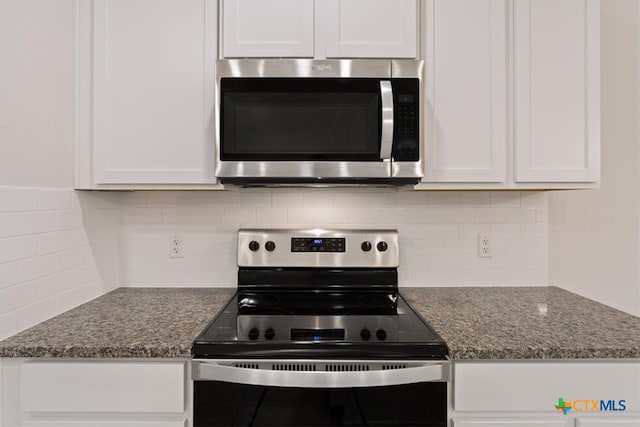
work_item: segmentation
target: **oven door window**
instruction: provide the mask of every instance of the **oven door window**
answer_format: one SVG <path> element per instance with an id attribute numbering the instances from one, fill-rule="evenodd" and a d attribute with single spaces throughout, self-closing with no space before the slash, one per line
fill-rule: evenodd
<path id="1" fill-rule="evenodd" d="M 221 160 L 288 161 L 374 161 L 380 159 L 381 99 L 378 79 L 327 79 L 233 78 L 222 78 L 221 83 L 221 112 L 220 116 L 221 134 Z"/>
<path id="2" fill-rule="evenodd" d="M 194 386 L 194 427 L 264 426 L 295 427 L 312 426 L 404 426 L 445 427 L 447 419 L 447 384 L 442 382 L 430 382 L 384 387 L 338 389 L 309 389 L 253 386 L 213 381 L 195 381 Z"/>

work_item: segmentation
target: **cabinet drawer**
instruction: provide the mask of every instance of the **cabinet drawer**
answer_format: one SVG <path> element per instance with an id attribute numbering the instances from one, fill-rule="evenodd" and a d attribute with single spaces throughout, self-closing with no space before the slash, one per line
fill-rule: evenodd
<path id="1" fill-rule="evenodd" d="M 576 427 L 636 427 L 640 426 L 640 418 L 621 418 L 613 419 L 611 418 L 578 419 L 576 421 Z"/>
<path id="2" fill-rule="evenodd" d="M 627 408 L 637 408 L 640 403 L 640 361 L 600 362 L 546 362 L 502 362 L 467 363 L 461 362 L 454 364 L 454 406 L 456 411 L 539 411 L 552 414 L 559 398 L 569 401 L 583 399 L 598 400 L 626 400 Z M 579 415 L 579 411 L 572 411 L 574 415 Z"/>
<path id="3" fill-rule="evenodd" d="M 22 427 L 185 427 L 186 423 L 184 420 L 180 421 L 96 421 L 74 420 L 72 421 L 68 420 L 54 421 L 38 420 L 36 421 L 25 421 L 22 423 Z"/>
<path id="4" fill-rule="evenodd" d="M 183 413 L 185 405 L 185 363 L 91 362 L 68 362 L 25 362 L 21 368 L 21 399 L 23 412 L 129 412 L 148 413 L 152 412 L 171 413 Z"/>
<path id="5" fill-rule="evenodd" d="M 503 420 L 495 418 L 488 418 L 486 419 L 476 419 L 454 420 L 453 427 L 564 427 L 573 426 L 569 420 Z"/>

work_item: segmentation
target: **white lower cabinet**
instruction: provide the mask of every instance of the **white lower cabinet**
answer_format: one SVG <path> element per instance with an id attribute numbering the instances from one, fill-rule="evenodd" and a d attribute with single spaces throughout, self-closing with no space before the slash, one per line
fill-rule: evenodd
<path id="1" fill-rule="evenodd" d="M 64 426 L 111 427 L 185 427 L 188 423 L 191 411 L 188 366 L 185 360 L 166 359 L 162 360 L 148 359 L 143 360 L 123 359 L 63 359 L 59 360 L 23 359 L 3 359 L 3 402 L 2 427 L 60 427 Z"/>
<path id="2" fill-rule="evenodd" d="M 513 361 L 498 360 L 476 361 L 454 361 L 453 388 L 453 427 L 602 427 L 631 426 L 640 427 L 640 360 L 610 360 L 561 360 Z M 557 408 L 561 403 L 570 406 L 566 414 Z"/>
<path id="3" fill-rule="evenodd" d="M 26 421 L 22 423 L 22 427 L 186 427 L 186 421 L 177 421 L 173 422 L 167 421 L 84 421 L 80 420 L 74 421 L 65 420 L 63 421 Z"/>
<path id="4" fill-rule="evenodd" d="M 614 419 L 597 418 L 589 419 L 588 418 L 582 419 L 578 418 L 576 421 L 576 427 L 636 427 L 640 426 L 640 417 L 632 417 L 634 418 Z"/>
<path id="5" fill-rule="evenodd" d="M 490 418 L 486 419 L 481 419 L 455 420 L 453 424 L 456 427 L 488 427 L 492 426 L 499 427 L 566 427 L 573 426 L 572 421 L 568 420 L 504 420 L 497 418 Z"/>

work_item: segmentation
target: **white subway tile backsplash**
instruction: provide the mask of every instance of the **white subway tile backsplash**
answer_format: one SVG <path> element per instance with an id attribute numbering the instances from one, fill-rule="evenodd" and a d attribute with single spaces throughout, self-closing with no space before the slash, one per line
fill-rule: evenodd
<path id="1" fill-rule="evenodd" d="M 496 207 L 504 207 L 519 208 L 521 203 L 520 200 L 521 200 L 520 193 L 516 191 L 495 191 L 490 193 L 490 200 L 491 206 Z"/>
<path id="2" fill-rule="evenodd" d="M 287 209 L 285 208 L 258 207 L 256 210 L 256 224 L 263 224 L 286 223 L 287 221 Z"/>
<path id="3" fill-rule="evenodd" d="M 72 208 L 72 190 L 52 190 L 48 189 L 39 191 L 39 210 L 63 210 Z"/>
<path id="4" fill-rule="evenodd" d="M 59 274 L 62 275 L 70 274 L 71 278 L 70 282 L 72 286 L 70 287 L 77 287 L 91 282 L 95 282 L 99 280 L 99 276 L 96 265 L 93 263 L 70 270 Z M 65 280 L 67 279 L 65 276 Z"/>
<path id="5" fill-rule="evenodd" d="M 69 270 L 86 265 L 90 263 L 92 258 L 91 251 L 90 247 L 83 247 L 74 249 L 60 252 L 56 254 L 57 262 L 57 271 L 59 272 Z"/>
<path id="6" fill-rule="evenodd" d="M 226 224 L 255 224 L 256 220 L 256 212 L 255 208 L 245 207 L 247 208 L 235 207 L 224 208 L 223 215 L 223 222 Z"/>
<path id="7" fill-rule="evenodd" d="M 105 291 L 96 261 L 105 238 L 96 239 L 89 227 L 113 226 L 117 250 L 109 255 L 120 261 L 114 273 L 120 286 L 236 286 L 236 241 L 238 227 L 333 228 L 390 228 L 399 230 L 401 249 L 399 276 L 401 286 L 476 286 L 545 285 L 547 281 L 547 198 L 545 193 L 531 191 L 501 192 L 411 191 L 387 189 L 289 189 L 225 191 L 142 191 L 105 194 L 36 189 L 6 193 L 3 188 L 2 200 L 8 200 L 10 209 L 2 208 L 0 215 L 0 242 L 10 255 L 2 260 L 2 293 L 16 287 L 12 305 L 26 304 L 0 314 L 11 324 L 2 330 L 16 331 L 35 319 L 33 306 L 43 308 L 43 314 L 76 305 Z M 478 233 L 491 233 L 494 246 L 493 258 L 477 258 Z M 169 239 L 176 233 L 183 239 L 183 258 L 169 258 Z M 104 219 L 89 221 L 92 212 L 100 212 Z M 35 240 L 37 251 L 31 249 Z M 33 302 L 33 287 L 37 295 Z"/>
<path id="8" fill-rule="evenodd" d="M 56 297 L 52 297 L 44 300 L 39 300 L 36 302 L 16 310 L 15 309 L 18 329 L 22 330 L 32 326 L 44 320 L 52 317 L 61 312 L 63 310 L 58 311 L 56 304 Z"/>
<path id="9" fill-rule="evenodd" d="M 73 243 L 73 232 L 77 230 L 69 230 L 67 231 L 63 231 L 41 234 L 37 235 L 39 242 L 39 252 L 41 255 L 54 253 L 68 250 L 74 247 Z M 75 247 L 81 246 L 79 245 Z"/>
<path id="10" fill-rule="evenodd" d="M 526 208 L 547 208 L 548 204 L 548 197 L 547 192 L 523 191 L 521 194 L 521 207 Z"/>
<path id="11" fill-rule="evenodd" d="M 460 206 L 465 207 L 487 207 L 491 206 L 491 193 L 484 191 L 471 191 L 467 192 L 460 192 Z"/>
<path id="12" fill-rule="evenodd" d="M 72 279 L 72 271 L 65 271 L 63 272 L 57 273 L 34 281 L 38 289 L 38 299 L 43 300 L 49 298 L 73 288 L 75 286 Z"/>
<path id="13" fill-rule="evenodd" d="M 55 273 L 57 270 L 57 264 L 56 255 L 47 255 L 43 256 L 35 257 L 0 264 L 0 277 L 1 287 L 5 288 L 32 280 Z"/>
<path id="14" fill-rule="evenodd" d="M 548 209 L 546 208 L 536 208 L 535 211 L 536 211 L 535 222 L 538 223 L 547 224 L 548 222 Z"/>
<path id="15" fill-rule="evenodd" d="M 103 293 L 113 288 L 113 283 L 105 287 L 94 259 L 93 250 L 100 254 L 100 260 L 112 258 L 117 248 L 115 244 L 105 253 L 105 239 L 101 238 L 92 241 L 83 223 L 83 211 L 94 221 L 92 233 L 98 232 L 111 237 L 119 235 L 115 225 L 120 223 L 120 194 L 99 194 L 85 193 L 81 195 L 69 189 L 6 187 L 0 187 L 0 200 L 2 204 L 0 222 L 0 340 Z M 146 207 L 147 195 L 135 197 L 142 206 Z M 119 274 L 116 270 L 106 273 L 113 278 Z M 144 223 L 148 222 L 147 216 L 143 214 Z"/>
<path id="16" fill-rule="evenodd" d="M 43 212 L 24 212 L 20 214 L 19 235 L 58 231 L 58 212 L 52 211 L 45 211 Z"/>
<path id="17" fill-rule="evenodd" d="M 38 285 L 34 282 L 26 282 L 0 290 L 0 312 L 5 313 L 26 306 L 30 304 L 38 299 Z"/>
<path id="18" fill-rule="evenodd" d="M 39 191 L 28 188 L 0 187 L 0 212 L 12 212 L 37 211 L 39 206 Z"/>
<path id="19" fill-rule="evenodd" d="M 381 217 L 381 208 L 360 208 L 355 207 L 351 208 L 348 208 L 348 218 L 352 227 L 359 225 L 382 224 Z"/>
<path id="20" fill-rule="evenodd" d="M 0 213 L 0 238 L 7 237 L 16 236 L 20 235 L 20 213 Z"/>
<path id="21" fill-rule="evenodd" d="M 506 210 L 503 208 L 490 208 L 474 208 L 474 223 L 492 224 L 496 223 L 498 224 L 506 222 Z"/>
<path id="22" fill-rule="evenodd" d="M 427 206 L 450 207 L 456 207 L 460 205 L 460 192 L 446 191 L 438 191 L 434 192 L 427 192 L 426 194 Z"/>
<path id="23" fill-rule="evenodd" d="M 526 223 L 536 223 L 536 209 L 520 208 L 506 208 L 506 222 L 509 223 L 523 224 Z"/>
<path id="24" fill-rule="evenodd" d="M 39 240 L 37 235 L 28 235 L 26 236 L 22 236 L 5 238 L 0 240 L 0 263 L 3 263 L 33 257 L 38 255 L 38 242 Z"/>

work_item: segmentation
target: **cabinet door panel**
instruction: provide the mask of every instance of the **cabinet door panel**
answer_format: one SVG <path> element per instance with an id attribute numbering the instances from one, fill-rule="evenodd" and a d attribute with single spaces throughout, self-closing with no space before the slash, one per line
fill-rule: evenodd
<path id="1" fill-rule="evenodd" d="M 470 2 L 466 0 L 433 0 L 427 9 L 428 27 L 426 50 L 427 70 L 427 150 L 425 182 L 503 182 L 505 178 L 506 116 L 506 62 L 507 58 L 506 19 L 505 0 L 481 0 Z"/>
<path id="2" fill-rule="evenodd" d="M 314 57 L 314 0 L 268 0 L 224 0 L 223 7 L 223 56 L 228 57 Z"/>
<path id="3" fill-rule="evenodd" d="M 488 362 L 462 362 L 454 364 L 454 405 L 456 412 L 465 411 L 540 411 L 544 413 L 553 412 L 560 396 L 567 401 L 592 397 L 626 399 L 629 408 L 637 407 L 635 402 L 640 402 L 640 361 L 602 362 L 593 361 L 585 362 L 542 361 L 536 362 Z"/>
<path id="4" fill-rule="evenodd" d="M 515 143 L 516 157 L 515 178 L 517 182 L 591 182 L 599 179 L 599 13 L 599 2 L 587 0 L 523 0 L 514 2 L 514 59 Z"/>
<path id="5" fill-rule="evenodd" d="M 215 59 L 215 8 L 213 3 L 206 1 L 173 1 L 153 2 L 142 0 L 96 1 L 94 5 L 93 119 L 94 165 L 94 182 L 99 183 L 164 183 L 171 184 L 213 183 L 213 70 Z"/>
<path id="6" fill-rule="evenodd" d="M 417 7 L 416 0 L 327 0 L 326 56 L 336 58 L 340 57 L 415 58 L 417 51 Z"/>
<path id="7" fill-rule="evenodd" d="M 22 422 L 22 427 L 186 427 L 186 420 L 176 421 L 127 421 L 125 420 L 113 421 L 63 420 L 53 420 L 49 421 L 45 420 L 28 420 Z"/>
<path id="8" fill-rule="evenodd" d="M 636 427 L 640 426 L 640 418 L 615 418 L 610 417 L 606 418 L 595 418 L 591 419 L 587 418 L 582 419 L 580 418 L 576 420 L 576 427 Z"/>
<path id="9" fill-rule="evenodd" d="M 26 412 L 44 412 L 111 413 L 115 412 L 148 413 L 183 413 L 185 408 L 185 368 L 183 363 L 141 363 L 137 362 L 125 363 L 120 362 L 106 363 L 84 362 L 38 362 L 25 362 L 21 367 L 21 409 Z"/>
<path id="10" fill-rule="evenodd" d="M 485 419 L 476 419 L 454 420 L 453 425 L 455 427 L 531 427 L 568 427 L 573 426 L 572 421 L 566 420 L 507 420 L 496 418 L 489 418 Z"/>

